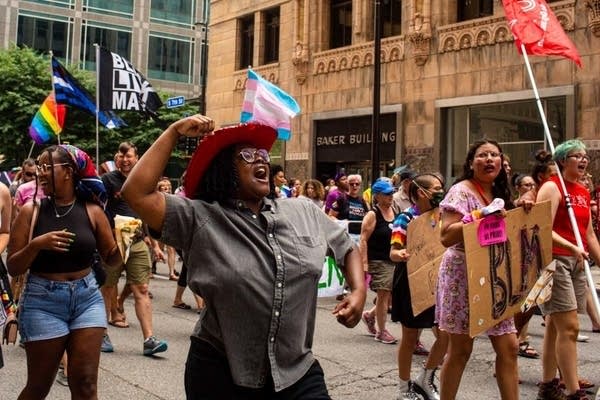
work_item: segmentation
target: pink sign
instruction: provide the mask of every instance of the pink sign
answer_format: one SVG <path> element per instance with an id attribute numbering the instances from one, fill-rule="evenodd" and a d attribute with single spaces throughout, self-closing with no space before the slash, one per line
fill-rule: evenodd
<path id="1" fill-rule="evenodd" d="M 507 239 L 505 217 L 494 214 L 481 219 L 477 232 L 479 244 L 482 246 L 486 246 L 505 242 Z"/>

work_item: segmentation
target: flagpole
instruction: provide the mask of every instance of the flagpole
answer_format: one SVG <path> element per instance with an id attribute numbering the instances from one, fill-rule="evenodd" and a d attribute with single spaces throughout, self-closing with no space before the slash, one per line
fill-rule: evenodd
<path id="1" fill-rule="evenodd" d="M 523 43 L 521 43 L 521 51 L 523 55 L 528 74 L 536 100 L 537 105 L 543 125 L 545 136 L 552 154 L 554 154 L 555 150 L 544 110 L 541 101 L 526 49 Z M 558 174 L 560 184 L 562 189 L 562 193 L 565 193 L 565 203 L 571 225 L 576 241 L 578 247 L 583 249 L 583 243 L 567 191 L 565 183 L 562 174 Z M 584 258 L 584 269 L 588 283 L 597 312 L 600 314 L 600 302 L 595 287 L 595 283 L 592 276 L 588 260 Z"/>
<path id="2" fill-rule="evenodd" d="M 26 158 L 31 158 L 32 156 L 33 151 L 35 146 L 35 141 L 32 141 L 32 146 L 31 144 L 30 150 L 28 154 L 28 157 Z"/>
<path id="3" fill-rule="evenodd" d="M 96 64 L 96 106 L 95 115 L 96 119 L 95 123 L 96 131 L 96 170 L 99 171 L 99 101 L 100 67 L 100 49 L 98 44 L 94 43 L 95 50 Z"/>
<path id="4" fill-rule="evenodd" d="M 51 85 L 51 92 L 54 99 L 54 117 L 58 124 L 59 119 L 58 118 L 58 104 L 56 101 L 56 97 L 54 87 L 54 78 L 52 62 L 53 55 L 53 51 L 51 50 L 50 49 L 49 54 L 51 57 L 50 67 Z M 57 137 L 58 145 L 61 145 L 60 132 L 56 135 Z M 32 149 L 33 151 L 33 146 Z"/>

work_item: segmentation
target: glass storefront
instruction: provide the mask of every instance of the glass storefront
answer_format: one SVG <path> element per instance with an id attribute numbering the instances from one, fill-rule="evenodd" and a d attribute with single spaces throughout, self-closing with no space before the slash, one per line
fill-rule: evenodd
<path id="1" fill-rule="evenodd" d="M 544 149 L 549 150 L 545 140 L 544 129 L 535 100 L 520 100 L 520 101 L 486 104 L 479 104 L 446 108 L 442 110 L 442 119 L 444 128 L 445 145 L 442 149 L 446 148 L 446 176 L 450 183 L 461 174 L 466 154 L 471 143 L 483 138 L 489 138 L 497 141 L 502 147 L 503 152 L 509 156 L 513 173 L 529 173 L 534 163 L 534 157 L 537 150 Z M 573 113 L 568 110 L 568 95 L 542 99 L 542 103 L 547 119 L 554 145 L 558 144 L 568 138 L 573 136 L 569 121 L 573 119 Z"/>

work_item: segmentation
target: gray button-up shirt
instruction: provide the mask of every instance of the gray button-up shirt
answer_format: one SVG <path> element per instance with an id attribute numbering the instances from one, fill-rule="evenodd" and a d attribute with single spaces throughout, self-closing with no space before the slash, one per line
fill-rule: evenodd
<path id="1" fill-rule="evenodd" d="M 206 309 L 194 330 L 194 335 L 210 343 L 225 355 L 229 363 L 234 382 L 239 385 L 254 388 L 262 387 L 271 373 L 275 389 L 279 391 L 297 382 L 308 370 L 314 361 L 311 349 L 313 339 L 318 282 L 326 253 L 330 250 L 338 265 L 343 265 L 344 256 L 352 249 L 353 244 L 344 228 L 333 221 L 312 203 L 296 199 L 274 200 L 265 199 L 261 212 L 257 216 L 239 200 L 225 206 L 166 194 L 166 213 L 160 240 L 167 244 L 183 250 L 188 271 L 188 284 L 193 291 L 205 299 Z"/>

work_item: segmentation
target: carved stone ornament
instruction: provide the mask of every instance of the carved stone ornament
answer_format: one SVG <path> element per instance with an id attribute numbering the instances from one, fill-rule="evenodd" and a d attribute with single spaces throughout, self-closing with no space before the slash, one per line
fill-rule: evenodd
<path id="1" fill-rule="evenodd" d="M 408 38 L 411 43 L 413 48 L 412 51 L 415 62 L 418 66 L 423 66 L 427 61 L 429 57 L 431 40 L 431 34 L 423 32 L 413 32 L 408 35 Z"/>
<path id="2" fill-rule="evenodd" d="M 309 62 L 309 58 L 308 51 L 305 45 L 301 42 L 297 40 L 294 52 L 292 58 L 292 62 L 295 67 L 295 72 L 296 82 L 300 85 L 304 84 L 306 80 L 308 72 Z"/>
<path id="3" fill-rule="evenodd" d="M 265 66 L 261 66 L 253 68 L 254 71 L 273 84 L 278 85 L 279 79 L 279 64 L 278 63 L 274 64 L 270 64 Z M 242 70 L 237 71 L 233 74 L 234 86 L 234 91 L 241 91 L 245 90 L 248 72 L 246 68 Z"/>
<path id="4" fill-rule="evenodd" d="M 460 51 L 465 49 L 481 47 L 514 40 L 514 39 L 504 16 L 491 16 L 442 26 L 437 29 L 439 37 L 438 52 L 441 53 L 455 51 Z M 575 27 L 575 6 L 576 0 L 567 0 L 549 4 L 560 23 L 565 31 L 573 31 Z M 596 4 L 596 9 L 599 10 L 598 5 L 600 0 L 588 0 L 588 3 L 592 3 Z M 598 11 L 596 13 L 596 21 L 600 22 Z"/>
<path id="5" fill-rule="evenodd" d="M 328 50 L 314 54 L 313 61 L 313 75 L 325 74 L 366 67 L 373 65 L 373 41 L 336 49 Z M 404 35 L 382 39 L 381 46 L 381 64 L 403 60 L 405 56 L 405 40 Z"/>
<path id="6" fill-rule="evenodd" d="M 588 27 L 595 36 L 600 37 L 600 0 L 587 0 L 586 5 L 588 9 Z"/>

